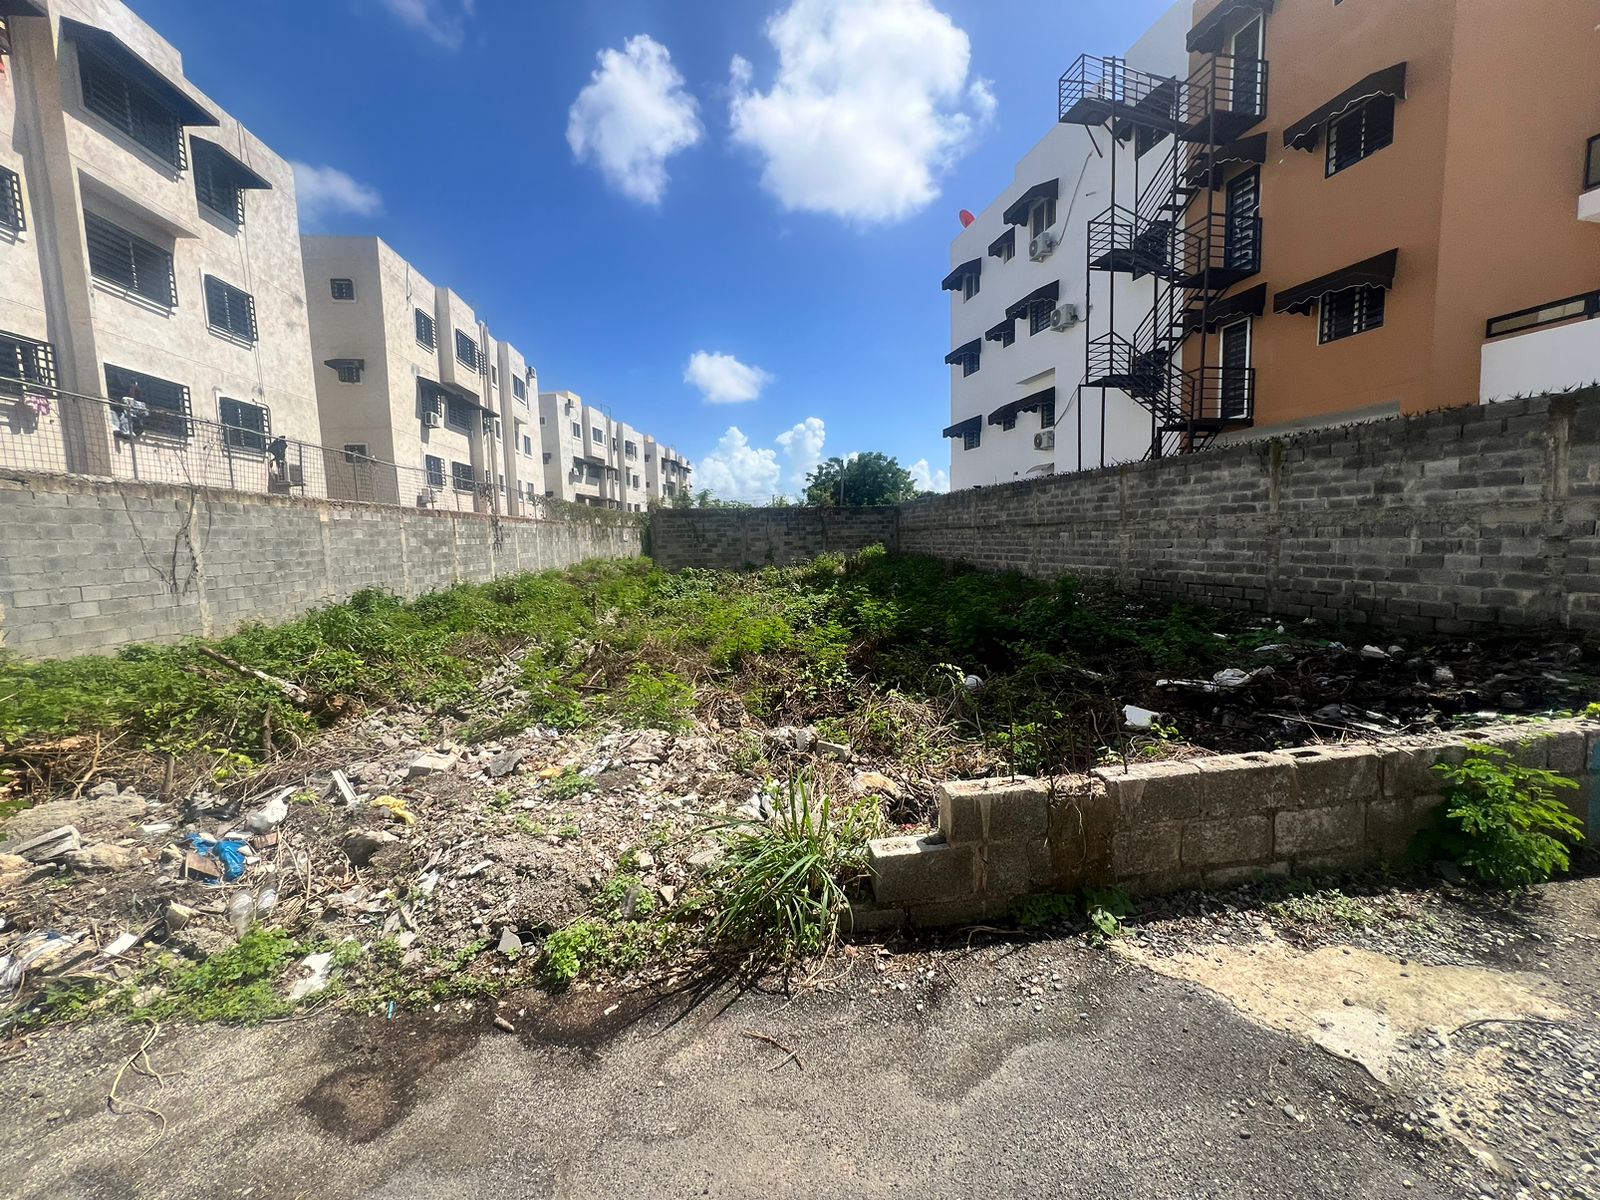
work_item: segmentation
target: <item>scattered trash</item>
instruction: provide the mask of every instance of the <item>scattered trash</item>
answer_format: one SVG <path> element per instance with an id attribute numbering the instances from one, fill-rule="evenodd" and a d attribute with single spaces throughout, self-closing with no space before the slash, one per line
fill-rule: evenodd
<path id="1" fill-rule="evenodd" d="M 300 962 L 298 969 L 303 974 L 290 987 L 287 998 L 292 1002 L 299 1001 L 326 988 L 330 980 L 332 963 L 334 955 L 332 951 L 324 951 L 309 955 Z"/>
<path id="2" fill-rule="evenodd" d="M 248 891 L 241 891 L 234 894 L 230 899 L 226 909 L 226 917 L 237 935 L 242 938 L 247 933 L 257 914 L 257 907 L 255 899 Z"/>
<path id="3" fill-rule="evenodd" d="M 493 1019 L 493 1024 L 495 1028 L 507 1033 L 515 1033 L 516 1029 L 515 1025 L 505 1017 L 497 1014 Z"/>
<path id="4" fill-rule="evenodd" d="M 977 695 L 984 689 L 984 682 L 979 676 L 972 674 L 966 674 L 963 680 L 963 686 L 969 694 Z"/>
<path id="5" fill-rule="evenodd" d="M 1124 723 L 1130 729 L 1142 730 L 1151 728 L 1160 713 L 1136 705 L 1128 704 L 1123 707 Z"/>
<path id="6" fill-rule="evenodd" d="M 371 800 L 371 806 L 385 810 L 394 818 L 401 821 L 409 826 L 415 826 L 416 818 L 410 811 L 405 800 L 391 795 L 383 795 Z"/>
<path id="7" fill-rule="evenodd" d="M 229 837 L 220 839 L 197 833 L 186 835 L 182 842 L 191 848 L 185 860 L 185 869 L 192 875 L 208 882 L 234 882 L 245 874 L 247 842 Z"/>
<path id="8" fill-rule="evenodd" d="M 497 947 L 499 953 L 509 958 L 516 958 L 521 955 L 523 948 L 522 942 L 515 930 L 508 927 L 502 930 Z"/>
<path id="9" fill-rule="evenodd" d="M 334 793 L 343 804 L 354 805 L 358 802 L 358 796 L 344 771 L 336 769 L 332 772 L 332 780 L 334 787 Z"/>
<path id="10" fill-rule="evenodd" d="M 287 787 L 260 809 L 250 815 L 244 822 L 246 828 L 253 834 L 264 834 L 272 832 L 286 819 L 289 811 L 288 800 L 295 790 Z"/>
<path id="11" fill-rule="evenodd" d="M 51 931 L 35 931 L 24 936 L 8 955 L 0 956 L 0 1002 L 8 1003 L 15 998 L 29 969 L 40 970 L 76 946 L 78 938 Z"/>
<path id="12" fill-rule="evenodd" d="M 1374 645 L 1364 645 L 1359 652 L 1361 657 L 1370 660 L 1386 660 L 1391 657 L 1389 653 L 1381 648 Z"/>
<path id="13" fill-rule="evenodd" d="M 129 932 L 125 932 L 103 947 L 99 952 L 101 957 L 113 958 L 121 956 L 134 946 L 140 940 L 136 934 Z"/>

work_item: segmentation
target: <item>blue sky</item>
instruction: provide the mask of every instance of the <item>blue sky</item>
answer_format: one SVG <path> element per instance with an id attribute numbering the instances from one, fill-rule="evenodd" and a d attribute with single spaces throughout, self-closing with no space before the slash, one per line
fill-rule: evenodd
<path id="1" fill-rule="evenodd" d="M 981 209 L 1009 184 L 1016 160 L 1051 127 L 1056 78 L 1082 49 L 1109 54 L 1127 46 L 1160 15 L 1165 0 L 1049 0 L 1022 7 L 982 0 L 440 0 L 131 0 L 133 8 L 183 52 L 188 77 L 288 159 L 321 170 L 300 189 L 308 229 L 381 235 L 427 274 L 467 298 L 495 332 L 530 355 L 544 389 L 569 388 L 676 446 L 698 463 L 697 483 L 749 498 L 791 487 L 815 456 L 881 449 L 909 465 L 927 459 L 933 483 L 946 465 L 948 299 L 939 289 L 960 208 Z"/>

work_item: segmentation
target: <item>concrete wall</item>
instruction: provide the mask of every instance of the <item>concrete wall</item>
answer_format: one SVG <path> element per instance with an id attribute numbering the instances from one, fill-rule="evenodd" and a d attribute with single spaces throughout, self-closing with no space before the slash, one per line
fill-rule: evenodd
<path id="1" fill-rule="evenodd" d="M 938 835 L 879 839 L 872 844 L 875 897 L 883 913 L 930 925 L 997 916 L 1023 895 L 1116 885 L 1136 894 L 1203 886 L 1227 886 L 1264 877 L 1326 874 L 1405 858 L 1415 834 L 1430 823 L 1446 799 L 1436 763 L 1461 763 L 1474 741 L 1504 749 L 1525 765 L 1551 769 L 1580 785 L 1559 795 L 1592 836 L 1600 827 L 1600 722 L 1557 721 L 1532 725 L 1505 726 L 1457 736 L 1399 740 L 1379 745 L 1326 746 L 1099 769 L 1089 775 L 1047 780 L 1021 778 L 963 781 L 943 785 Z"/>
<path id="2" fill-rule="evenodd" d="M 1556 392 L 1600 383 L 1600 320 L 1591 319 L 1496 339 L 1485 343 L 1482 349 L 1480 398 L 1485 403 L 1543 391 Z"/>
<path id="3" fill-rule="evenodd" d="M 529 520 L 190 489 L 163 485 L 48 477 L 0 478 L 0 648 L 31 657 L 58 657 L 112 649 L 132 643 L 225 633 L 250 622 L 281 622 L 365 588 L 382 588 L 409 598 L 456 583 L 568 565 L 589 558 L 626 558 L 640 554 L 640 528 L 601 517 L 573 521 Z"/>
<path id="4" fill-rule="evenodd" d="M 891 507 L 859 509 L 795 507 L 772 509 L 655 509 L 651 515 L 649 552 L 657 565 L 669 571 L 692 567 L 740 570 L 754 567 L 781 566 L 804 562 L 826 552 L 851 553 L 879 543 L 893 550 L 896 536 L 896 510 Z"/>

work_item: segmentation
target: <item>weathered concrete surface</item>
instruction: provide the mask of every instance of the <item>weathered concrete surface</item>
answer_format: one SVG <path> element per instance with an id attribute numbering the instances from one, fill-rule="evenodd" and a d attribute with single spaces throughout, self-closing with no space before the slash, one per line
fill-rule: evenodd
<path id="1" fill-rule="evenodd" d="M 1172 1197 L 1449 1198 L 1478 1194 L 1485 1175 L 1461 1149 L 1403 1133 L 1394 1102 L 1357 1068 L 1253 1023 L 1199 988 L 1153 975 L 1074 939 L 946 959 L 934 982 L 900 993 L 887 980 L 920 978 L 918 955 L 896 956 L 890 976 L 878 975 L 870 948 L 854 957 L 833 991 L 789 1003 L 777 996 L 714 997 L 691 1012 L 669 1008 L 637 1018 L 624 995 L 581 993 L 518 1019 L 518 1036 L 432 1020 L 314 1020 L 247 1031 L 166 1029 L 150 1053 L 158 1070 L 187 1070 L 161 1087 L 129 1074 L 118 1095 L 161 1109 L 171 1125 L 151 1154 L 157 1124 L 150 1116 L 109 1114 L 104 1100 L 114 1072 L 145 1031 L 118 1025 L 55 1033 L 0 1067 L 0 1191 L 19 1200 L 191 1200 L 195 1195 L 322 1196 L 353 1200 L 475 1200 L 482 1197 L 800 1196 L 865 1197 L 1075 1196 L 1091 1200 L 1168 1200 Z M 1065 988 L 1015 1007 L 1003 990 L 1033 973 L 1059 973 Z M 746 1032 L 768 1034 L 799 1055 L 797 1065 Z M 1309 1119 L 1295 1124 L 1278 1110 L 1285 1102 Z"/>

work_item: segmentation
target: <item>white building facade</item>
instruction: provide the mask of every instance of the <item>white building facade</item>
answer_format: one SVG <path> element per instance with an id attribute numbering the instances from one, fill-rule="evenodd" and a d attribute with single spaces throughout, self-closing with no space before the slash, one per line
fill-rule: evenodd
<path id="1" fill-rule="evenodd" d="M 1111 285 L 1105 272 L 1089 270 L 1089 223 L 1113 204 L 1113 161 L 1104 131 L 1057 123 L 1018 165 L 1013 181 L 952 243 L 944 288 L 951 293 L 951 422 L 943 432 L 950 441 L 952 489 L 1006 482 L 1045 473 L 1074 471 L 1142 457 L 1151 445 L 1151 413 L 1123 392 L 1082 389 L 1087 374 L 1088 316 L 1093 310 L 1095 332 L 1115 331 L 1129 338 L 1151 309 L 1150 282 L 1119 283 L 1116 304 L 1126 313 L 1110 311 Z M 1188 74 L 1189 4 L 1179 0 L 1126 55 L 1129 66 L 1179 78 Z M 1116 178 L 1116 203 L 1131 204 L 1138 190 L 1133 171 Z M 1171 137 L 1141 146 L 1140 160 L 1156 161 L 1171 150 Z"/>
<path id="2" fill-rule="evenodd" d="M 0 379 L 0 404 L 0 464 L 25 468 L 306 494 L 320 491 L 320 462 L 289 461 L 278 438 L 316 441 L 318 427 L 293 173 L 286 162 L 186 80 L 179 52 L 116 0 L 19 0 L 5 6 L 4 74 L 0 84 L 0 221 Z"/>
<path id="3" fill-rule="evenodd" d="M 562 501 L 626 512 L 644 512 L 652 503 L 667 502 L 688 490 L 691 466 L 680 454 L 594 404 L 587 403 L 577 394 L 566 390 L 539 393 L 538 402 L 545 495 Z"/>

